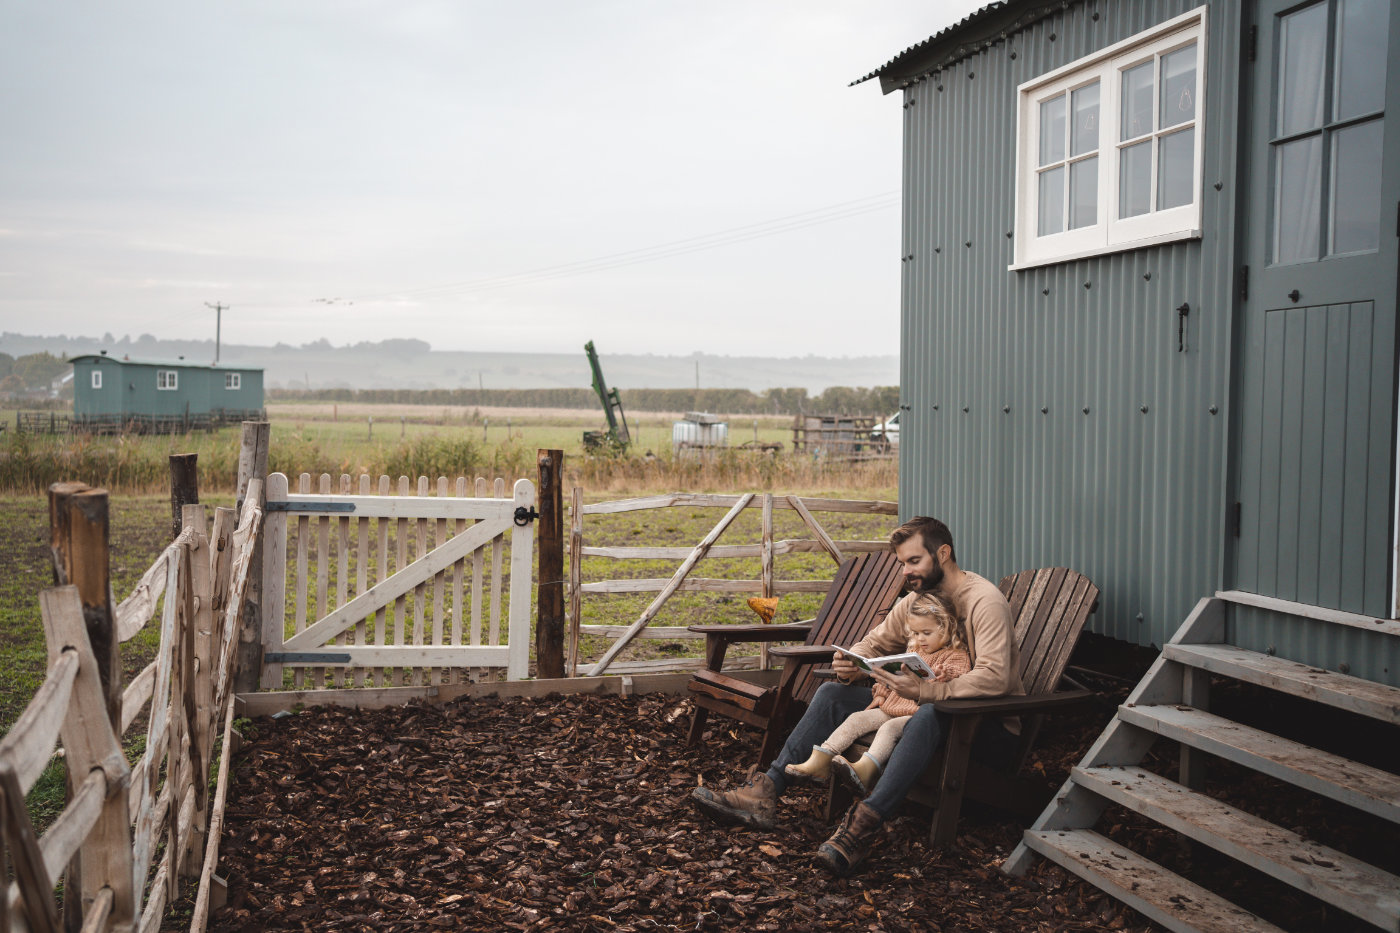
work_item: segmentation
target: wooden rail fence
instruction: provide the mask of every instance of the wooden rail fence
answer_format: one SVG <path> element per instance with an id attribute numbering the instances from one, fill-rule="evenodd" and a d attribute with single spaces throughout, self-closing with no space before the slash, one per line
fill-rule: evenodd
<path id="1" fill-rule="evenodd" d="M 217 508 L 211 534 L 202 505 L 185 506 L 183 529 L 120 604 L 112 608 L 107 563 L 107 492 L 77 484 L 56 484 L 49 492 L 57 586 L 39 594 L 49 656 L 48 677 L 0 745 L 0 858 L 14 874 L 0 905 L 0 930 L 158 931 L 166 905 L 179 897 L 182 878 L 199 878 L 193 931 L 202 931 L 208 913 L 227 788 L 228 754 L 220 754 L 218 779 L 211 799 L 208 779 L 219 730 L 225 752 L 231 747 L 234 710 L 231 673 L 251 555 L 262 518 L 260 480 L 251 481 L 236 526 L 233 509 Z M 36 836 L 24 799 L 47 766 L 60 737 L 68 776 L 69 802 L 41 838 Z M 155 660 L 123 687 L 117 648 L 143 630 L 158 612 L 160 640 Z M 145 746 L 137 762 L 129 765 L 122 741 L 145 712 Z M 62 919 L 54 893 L 60 874 L 65 882 Z"/>
<path id="2" fill-rule="evenodd" d="M 696 637 L 684 627 L 651 626 L 668 599 L 678 592 L 707 592 L 771 597 L 789 593 L 825 593 L 831 580 L 777 580 L 774 559 L 784 554 L 826 552 L 837 565 L 852 553 L 879 551 L 889 547 L 885 540 L 835 541 L 813 515 L 818 512 L 897 515 L 897 503 L 878 500 L 847 500 L 750 493 L 739 495 L 673 494 L 618 500 L 584 505 L 582 487 L 573 487 L 570 542 L 570 672 L 577 674 L 580 635 L 588 633 L 617 639 L 586 673 L 596 677 L 611 667 L 614 672 L 651 670 L 663 665 L 672 669 L 700 663 L 675 660 L 614 664 L 615 657 L 635 638 L 687 639 Z M 728 510 L 701 542 L 691 547 L 623 546 L 591 546 L 585 543 L 584 516 L 677 508 L 722 508 Z M 590 594 L 649 593 L 659 594 L 634 622 L 626 626 L 582 624 L 582 595 Z M 669 578 L 583 580 L 582 561 L 584 557 L 636 560 L 675 559 L 683 562 Z M 705 558 L 759 558 L 761 574 L 757 580 L 691 577 L 692 570 Z M 754 543 L 718 545 L 717 540 L 745 509 L 761 508 L 761 540 Z M 811 538 L 774 541 L 773 510 L 794 510 Z M 766 667 L 766 654 L 756 663 Z"/>

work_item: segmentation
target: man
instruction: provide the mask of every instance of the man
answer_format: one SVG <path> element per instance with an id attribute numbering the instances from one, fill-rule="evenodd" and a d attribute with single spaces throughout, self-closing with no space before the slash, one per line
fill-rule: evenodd
<path id="1" fill-rule="evenodd" d="M 917 516 L 895 529 L 889 537 L 910 591 L 853 650 L 866 657 L 899 653 L 907 647 L 909 606 L 920 592 L 935 591 L 949 600 L 966 628 L 973 667 L 952 681 L 937 682 L 906 671 L 896 674 L 876 669 L 872 675 L 900 695 L 919 703 L 872 792 L 849 809 L 833 835 L 818 848 L 817 857 L 835 875 L 849 874 L 864 860 L 883 823 L 893 815 L 946 738 L 946 729 L 932 703 L 941 699 L 1024 694 L 1010 606 L 993 583 L 957 565 L 951 533 L 941 520 Z M 775 825 L 777 801 L 788 784 L 784 766 L 805 761 L 811 750 L 851 713 L 866 707 L 873 697 L 869 684 L 856 682 L 862 673 L 849 659 L 838 656 L 831 663 L 838 682 L 823 684 L 769 769 L 738 789 L 719 792 L 700 786 L 691 794 L 699 808 L 716 820 L 767 829 Z M 975 743 L 979 757 L 999 757 L 1010 753 L 1020 722 L 1011 719 L 982 728 Z"/>

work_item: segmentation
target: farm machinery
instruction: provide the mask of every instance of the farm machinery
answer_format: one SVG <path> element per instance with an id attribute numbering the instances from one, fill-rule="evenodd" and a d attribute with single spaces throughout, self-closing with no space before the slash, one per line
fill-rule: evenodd
<path id="1" fill-rule="evenodd" d="M 584 346 L 592 372 L 592 387 L 602 403 L 608 426 L 606 431 L 586 431 L 583 435 L 584 449 L 591 450 L 611 449 L 617 451 L 626 450 L 631 440 L 622 405 L 617 389 L 607 387 L 593 342 L 589 340 Z"/>

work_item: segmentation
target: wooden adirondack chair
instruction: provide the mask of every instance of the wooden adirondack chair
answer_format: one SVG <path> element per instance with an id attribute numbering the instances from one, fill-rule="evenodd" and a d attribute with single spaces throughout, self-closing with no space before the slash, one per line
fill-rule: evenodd
<path id="1" fill-rule="evenodd" d="M 907 798 L 934 808 L 930 837 L 934 846 L 945 847 L 954 843 L 962 801 L 966 796 L 1033 819 L 1054 794 L 1050 782 L 1019 775 L 1046 714 L 1091 700 L 1095 692 L 1081 688 L 1057 691 L 1072 651 L 1088 618 L 1097 607 L 1099 588 L 1083 575 L 1064 567 L 1023 571 L 1003 578 L 998 586 L 1011 604 L 1025 696 L 938 701 L 935 708 L 952 719 L 945 746 Z M 1021 716 L 1022 731 L 1014 761 L 999 769 L 971 757 L 974 734 L 985 718 L 998 719 L 1005 716 Z M 834 817 L 850 799 L 834 781 L 828 797 L 828 815 Z M 858 744 L 847 755 L 859 754 L 866 749 Z"/>
<path id="2" fill-rule="evenodd" d="M 816 617 L 809 622 L 780 625 L 693 625 L 688 630 L 706 635 L 706 669 L 697 672 L 688 685 L 696 706 L 687 741 L 693 746 L 702 736 L 709 713 L 716 712 L 765 730 L 759 757 L 759 768 L 766 768 L 776 755 L 789 727 L 801 713 L 820 683 L 816 673 L 824 662 L 829 669 L 832 644 L 851 645 L 883 619 L 897 599 L 904 584 L 898 561 L 892 552 L 860 554 L 841 564 Z M 772 648 L 769 655 L 784 657 L 784 666 L 777 686 L 764 687 L 721 673 L 729 644 L 802 640 L 803 645 Z"/>

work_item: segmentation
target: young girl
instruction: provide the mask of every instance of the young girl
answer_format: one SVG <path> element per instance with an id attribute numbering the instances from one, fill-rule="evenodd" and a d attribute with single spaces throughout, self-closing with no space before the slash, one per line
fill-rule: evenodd
<path id="1" fill-rule="evenodd" d="M 788 764 L 784 771 L 789 777 L 818 781 L 825 780 L 833 769 L 841 780 L 863 797 L 872 788 L 908 720 L 917 709 L 917 700 L 903 698 L 885 685 L 877 683 L 872 688 L 873 698 L 867 709 L 851 714 L 821 745 L 815 746 L 809 759 L 803 764 Z M 945 599 L 933 592 L 919 597 L 909 609 L 907 650 L 918 654 L 933 669 L 939 681 L 953 680 L 971 668 L 965 631 Z M 872 730 L 878 730 L 870 750 L 853 764 L 840 755 L 856 740 Z"/>

